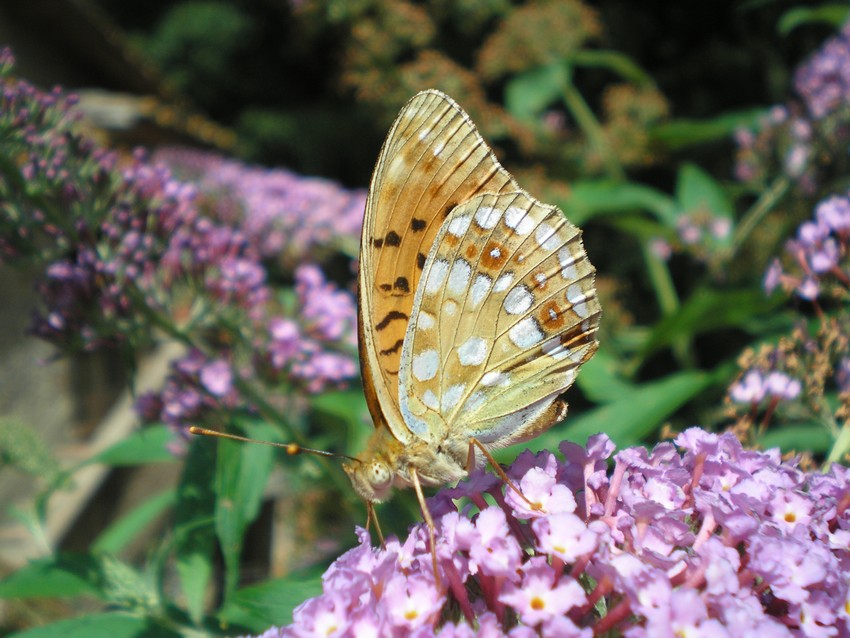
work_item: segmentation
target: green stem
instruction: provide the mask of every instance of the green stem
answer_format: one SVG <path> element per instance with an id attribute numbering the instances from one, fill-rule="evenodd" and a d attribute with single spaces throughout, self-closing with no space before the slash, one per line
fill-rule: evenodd
<path id="1" fill-rule="evenodd" d="M 825 464 L 825 468 L 828 468 L 830 464 L 842 461 L 850 451 L 850 420 L 844 422 L 844 424 L 839 431 L 839 433 L 830 451 Z"/>
<path id="2" fill-rule="evenodd" d="M 623 169 L 614 153 L 612 153 L 604 134 L 603 130 L 595 115 L 573 83 L 572 78 L 567 77 L 563 91 L 564 103 L 588 139 L 591 145 L 602 157 L 608 176 L 618 181 L 623 181 L 626 177 Z"/>
<path id="3" fill-rule="evenodd" d="M 778 176 L 743 216 L 735 231 L 732 242 L 725 259 L 732 258 L 766 215 L 786 193 L 791 184 L 791 179 L 787 175 Z"/>

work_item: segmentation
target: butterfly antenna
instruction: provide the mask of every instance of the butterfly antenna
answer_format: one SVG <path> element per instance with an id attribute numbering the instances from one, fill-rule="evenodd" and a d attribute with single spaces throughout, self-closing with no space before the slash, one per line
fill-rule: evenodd
<path id="1" fill-rule="evenodd" d="M 200 427 L 194 426 L 189 426 L 189 432 L 194 435 L 210 436 L 248 443 L 256 443 L 284 449 L 288 455 L 309 454 L 326 457 L 335 458 L 342 458 L 360 463 L 363 463 L 359 459 L 343 454 L 310 448 L 304 447 L 296 443 L 282 443 L 249 438 L 233 434 L 221 432 Z"/>

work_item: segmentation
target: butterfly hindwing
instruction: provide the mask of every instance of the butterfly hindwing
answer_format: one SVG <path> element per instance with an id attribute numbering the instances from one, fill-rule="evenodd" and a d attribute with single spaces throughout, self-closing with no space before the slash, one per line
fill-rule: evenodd
<path id="1" fill-rule="evenodd" d="M 571 224 L 557 208 L 541 203 L 522 191 L 477 196 L 453 209 L 434 239 L 416 295 L 402 353 L 400 379 L 401 409 L 409 428 L 420 437 L 431 440 L 475 437 L 492 447 L 506 445 L 539 433 L 561 417 L 566 406 L 557 397 L 573 383 L 577 370 L 595 351 L 600 310 L 594 286 L 594 270 L 584 251 L 580 230 Z"/>
<path id="2" fill-rule="evenodd" d="M 425 91 L 414 96 L 402 110 L 391 128 L 378 160 L 370 187 L 362 236 L 359 287 L 360 350 L 364 389 L 373 419 L 378 427 L 385 422 L 396 438 L 403 442 L 411 436 L 399 412 L 398 374 L 404 338 L 413 306 L 413 300 L 427 257 L 439 230 L 449 211 L 479 193 L 496 193 L 518 189 L 512 178 L 500 165 L 466 113 L 449 97 L 437 91 Z"/>

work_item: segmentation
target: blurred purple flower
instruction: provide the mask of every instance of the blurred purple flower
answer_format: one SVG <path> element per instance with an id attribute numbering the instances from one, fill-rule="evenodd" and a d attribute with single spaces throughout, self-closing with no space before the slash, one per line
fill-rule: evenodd
<path id="1" fill-rule="evenodd" d="M 795 77 L 795 88 L 803 98 L 809 111 L 814 118 L 819 119 L 836 110 L 850 105 L 850 23 L 846 23 L 842 28 L 838 35 L 829 40 L 804 64 L 797 71 Z"/>
<path id="2" fill-rule="evenodd" d="M 205 195 L 212 215 L 223 222 L 240 227 L 262 258 L 280 260 L 290 264 L 312 257 L 317 249 L 327 250 L 329 246 L 344 248 L 355 246 L 362 224 L 366 195 L 364 190 L 348 190 L 329 180 L 301 176 L 283 169 L 269 169 L 248 165 L 207 152 L 178 148 L 166 148 L 158 151 L 153 158 L 165 163 L 183 178 L 196 184 L 200 192 Z"/>
<path id="3" fill-rule="evenodd" d="M 769 294 L 780 285 L 787 291 L 794 291 L 799 297 L 811 301 L 817 300 L 825 284 L 837 284 L 850 289 L 850 277 L 848 273 L 846 260 L 850 251 L 850 195 L 844 196 L 832 196 L 820 202 L 815 209 L 815 221 L 806 221 L 799 226 L 796 237 L 786 243 L 785 252 L 789 257 L 789 261 L 796 273 L 789 269 L 785 269 L 778 259 L 773 260 L 765 276 L 765 289 Z"/>
<path id="4" fill-rule="evenodd" d="M 559 461 L 549 453 L 524 453 L 508 471 L 521 484 L 538 485 L 545 474 L 567 489 L 579 515 L 544 511 L 531 518 L 527 507 L 507 500 L 511 490 L 498 482 L 482 482 L 480 470 L 455 488 L 444 489 L 429 501 L 435 516 L 441 588 L 433 575 L 425 524 L 414 525 L 405 544 L 390 538 L 383 548 L 372 548 L 367 532 L 358 530 L 359 545 L 339 558 L 323 576 L 323 594 L 297 607 L 291 626 L 270 629 L 263 638 L 318 635 L 444 636 L 561 636 L 624 635 L 633 636 L 846 635 L 850 626 L 850 583 L 846 576 L 850 558 L 850 544 L 830 542 L 837 532 L 850 539 L 850 473 L 836 464 L 825 473 L 809 473 L 781 459 L 777 451 L 747 451 L 732 434 L 714 435 L 692 427 L 675 439 L 679 452 L 668 442 L 651 451 L 632 449 L 617 453 L 612 471 L 603 469 L 614 449 L 605 436 L 597 436 L 587 449 L 566 442 L 567 461 Z M 493 496 L 494 506 L 482 499 L 482 486 Z M 602 461 L 601 474 L 591 470 Z"/>

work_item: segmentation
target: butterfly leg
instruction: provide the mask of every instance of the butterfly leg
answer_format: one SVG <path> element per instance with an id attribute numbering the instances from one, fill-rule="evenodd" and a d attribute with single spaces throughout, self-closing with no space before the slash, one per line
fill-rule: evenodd
<path id="1" fill-rule="evenodd" d="M 367 509 L 367 519 L 366 528 L 368 532 L 372 521 L 374 521 L 376 532 L 382 547 L 385 545 L 385 541 L 375 509 L 374 504 L 370 501 L 366 501 Z"/>
<path id="2" fill-rule="evenodd" d="M 427 506 L 422 488 L 416 470 L 411 468 L 410 474 L 412 479 L 413 486 L 424 518 L 428 529 L 432 561 L 432 566 L 438 590 L 442 588 L 441 579 L 438 571 L 437 562 L 435 528 L 431 514 Z"/>
<path id="3" fill-rule="evenodd" d="M 543 511 L 542 506 L 538 503 L 533 503 L 526 497 L 515 483 L 507 475 L 492 455 L 478 439 L 471 437 L 469 443 L 469 447 L 467 463 L 467 472 L 471 472 L 476 467 L 475 458 L 475 448 L 477 447 L 482 453 L 497 474 L 505 483 L 512 490 L 529 505 L 530 508 L 537 511 Z"/>

